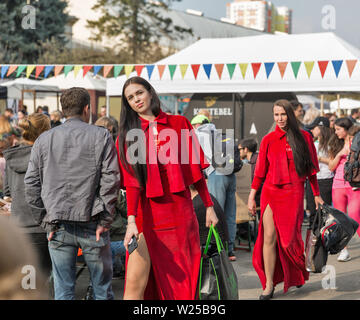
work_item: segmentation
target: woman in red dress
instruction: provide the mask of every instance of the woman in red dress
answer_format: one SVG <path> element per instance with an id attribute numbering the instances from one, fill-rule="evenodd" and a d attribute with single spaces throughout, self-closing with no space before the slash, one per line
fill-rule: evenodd
<path id="1" fill-rule="evenodd" d="M 199 235 L 199 229 L 188 186 L 194 184 L 207 208 L 206 215 L 206 226 L 214 225 L 218 222 L 202 171 L 207 166 L 204 155 L 195 135 L 191 133 L 192 126 L 185 117 L 168 115 L 161 111 L 159 98 L 151 85 L 144 78 L 134 77 L 127 80 L 123 88 L 119 136 L 116 144 L 118 151 L 122 182 L 122 187 L 126 189 L 128 212 L 128 224 L 124 242 L 126 250 L 132 237 L 137 236 L 138 248 L 129 255 L 127 251 L 124 299 L 138 300 L 145 299 L 177 300 L 182 299 L 191 300 L 196 298 L 197 286 L 201 255 Z"/>
<path id="2" fill-rule="evenodd" d="M 263 300 L 272 299 L 275 287 L 279 282 L 284 282 L 284 293 L 292 286 L 301 287 L 310 276 L 305 268 L 304 245 L 301 232 L 304 210 L 303 204 L 304 198 L 304 184 L 306 177 L 308 177 L 313 191 L 316 207 L 324 201 L 320 198 L 316 174 L 319 170 L 316 152 L 311 135 L 299 128 L 293 111 L 290 104 L 287 100 L 279 100 L 274 103 L 273 112 L 276 128 L 262 139 L 255 171 L 255 175 L 248 201 L 249 212 L 255 215 L 256 210 L 255 195 L 257 190 L 264 180 L 260 203 L 261 213 L 258 235 L 253 254 L 253 264 L 264 290 L 259 299 Z"/>

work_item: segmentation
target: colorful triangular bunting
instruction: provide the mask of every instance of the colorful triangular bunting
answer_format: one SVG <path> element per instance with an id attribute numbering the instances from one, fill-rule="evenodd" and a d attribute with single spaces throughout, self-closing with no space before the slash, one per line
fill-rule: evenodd
<path id="1" fill-rule="evenodd" d="M 154 67 L 154 65 L 147 65 L 146 68 L 148 73 L 148 77 L 150 81 L 155 65 Z"/>
<path id="2" fill-rule="evenodd" d="M 158 65 L 158 68 L 160 80 L 161 80 L 166 66 L 164 65 Z"/>
<path id="3" fill-rule="evenodd" d="M 275 63 L 273 62 L 271 63 L 267 62 L 263 64 L 265 64 L 265 67 L 267 78 L 269 78 L 269 76 L 271 73 L 273 69 Z"/>
<path id="4" fill-rule="evenodd" d="M 353 71 L 357 63 L 357 60 L 347 60 L 346 62 L 349 74 L 350 79 L 352 76 Z"/>
<path id="5" fill-rule="evenodd" d="M 9 68 L 6 76 L 8 76 L 12 74 L 18 67 L 18 65 L 11 65 Z"/>
<path id="6" fill-rule="evenodd" d="M 219 79 L 221 79 L 224 66 L 224 64 L 215 64 L 215 68 L 217 72 Z"/>
<path id="7" fill-rule="evenodd" d="M 261 66 L 261 63 L 253 63 L 251 64 L 252 66 L 254 78 L 255 80 L 256 78 Z"/>
<path id="8" fill-rule="evenodd" d="M 125 65 L 124 70 L 125 68 L 125 73 L 127 78 L 129 78 L 130 74 L 131 74 L 134 68 L 134 65 Z"/>
<path id="9" fill-rule="evenodd" d="M 295 62 L 291 62 L 291 64 L 293 72 L 295 78 L 297 79 L 298 74 L 301 64 L 302 63 L 297 61 Z"/>
<path id="10" fill-rule="evenodd" d="M 94 67 L 93 74 L 94 76 L 98 74 L 98 73 L 101 69 L 103 66 L 101 65 L 95 65 Z"/>
<path id="11" fill-rule="evenodd" d="M 232 79 L 234 71 L 235 70 L 236 64 L 227 64 L 227 67 L 229 74 L 230 79 Z"/>
<path id="12" fill-rule="evenodd" d="M 281 76 L 282 80 L 284 76 L 284 74 L 285 73 L 288 63 L 288 62 L 279 62 L 277 63 Z"/>
<path id="13" fill-rule="evenodd" d="M 339 74 L 339 73 L 343 63 L 343 60 L 333 60 L 332 63 L 337 79 Z"/>
<path id="14" fill-rule="evenodd" d="M 64 70 L 65 78 L 68 74 L 74 67 L 73 65 L 65 65 L 64 68 Z"/>
<path id="15" fill-rule="evenodd" d="M 140 78 L 143 68 L 146 66 L 142 65 L 137 65 L 135 66 L 135 70 L 137 74 L 137 76 L 139 76 Z"/>
<path id="16" fill-rule="evenodd" d="M 55 68 L 54 73 L 55 77 L 61 72 L 64 67 L 64 65 L 59 65 L 55 66 Z"/>
<path id="17" fill-rule="evenodd" d="M 38 77 L 44 69 L 46 67 L 44 66 L 36 66 L 35 75 L 36 80 Z"/>
<path id="18" fill-rule="evenodd" d="M 9 69 L 9 66 L 3 66 L 5 65 L 1 66 L 1 78 L 3 79 L 4 77 L 7 73 Z"/>
<path id="19" fill-rule="evenodd" d="M 212 64 L 203 64 L 203 67 L 208 78 L 209 80 L 210 78 L 212 66 Z"/>
<path id="20" fill-rule="evenodd" d="M 74 78 L 76 78 L 79 72 L 82 68 L 82 65 L 77 65 L 75 66 L 74 67 Z"/>
<path id="21" fill-rule="evenodd" d="M 307 73 L 309 79 L 310 78 L 314 65 L 315 62 L 313 61 L 307 61 L 305 62 L 304 63 Z"/>
<path id="22" fill-rule="evenodd" d="M 177 67 L 177 65 L 168 65 L 168 66 L 170 73 L 171 80 L 173 80 L 173 78 L 175 71 Z"/>
<path id="23" fill-rule="evenodd" d="M 329 61 L 318 61 L 318 64 L 322 77 L 323 78 L 327 68 Z"/>
<path id="24" fill-rule="evenodd" d="M 245 79 L 246 74 L 248 66 L 248 63 L 240 63 L 239 65 L 243 79 Z"/>
<path id="25" fill-rule="evenodd" d="M 108 66 L 104 66 L 103 75 L 104 78 L 106 78 L 111 70 L 112 70 L 113 66 L 114 65 L 106 65 Z"/>
<path id="26" fill-rule="evenodd" d="M 45 66 L 44 74 L 44 78 L 47 78 L 50 73 L 54 68 L 54 66 L 52 65 L 48 66 Z"/>
<path id="27" fill-rule="evenodd" d="M 188 68 L 188 64 L 182 64 L 181 63 L 180 68 L 182 79 L 184 79 L 184 77 Z"/>
<path id="28" fill-rule="evenodd" d="M 200 66 L 200 64 L 194 64 L 190 66 L 192 67 L 190 68 L 192 68 L 195 79 L 197 79 L 198 74 Z"/>
<path id="29" fill-rule="evenodd" d="M 83 77 L 85 77 L 88 72 L 93 68 L 93 65 L 84 65 L 83 68 Z"/>
<path id="30" fill-rule="evenodd" d="M 121 72 L 124 66 L 125 65 L 115 65 L 114 68 L 114 77 L 117 78 Z"/>
<path id="31" fill-rule="evenodd" d="M 26 76 L 28 79 L 35 68 L 37 66 L 33 65 L 28 65 L 26 68 Z"/>

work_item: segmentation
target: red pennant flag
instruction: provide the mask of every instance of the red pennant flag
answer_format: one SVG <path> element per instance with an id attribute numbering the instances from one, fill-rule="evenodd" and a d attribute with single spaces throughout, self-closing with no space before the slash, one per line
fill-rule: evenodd
<path id="1" fill-rule="evenodd" d="M 109 73 L 113 67 L 113 65 L 108 65 L 110 66 L 104 66 L 103 73 L 104 78 L 106 78 Z"/>
<path id="2" fill-rule="evenodd" d="M 220 80 L 221 78 L 224 66 L 224 64 L 215 64 L 215 68 L 219 77 Z"/>
<path id="3" fill-rule="evenodd" d="M 278 66 L 282 79 L 284 76 L 284 74 L 286 70 L 288 63 L 289 62 L 278 62 Z"/>
<path id="4" fill-rule="evenodd" d="M 64 65 L 57 65 L 56 67 L 55 65 L 54 74 L 55 77 L 61 72 L 64 67 Z"/>
<path id="5" fill-rule="evenodd" d="M 323 78 L 327 68 L 329 61 L 318 61 L 319 68 L 321 73 L 322 77 Z"/>
<path id="6" fill-rule="evenodd" d="M 12 74 L 18 67 L 18 65 L 11 65 L 9 68 L 6 76 L 8 76 Z"/>
<path id="7" fill-rule="evenodd" d="M 252 66 L 254 77 L 255 80 L 256 78 L 261 66 L 261 63 L 253 63 L 251 64 Z"/>
<path id="8" fill-rule="evenodd" d="M 160 79 L 162 78 L 165 68 L 165 65 L 158 65 L 158 68 Z"/>
<path id="9" fill-rule="evenodd" d="M 357 62 L 357 60 L 346 60 L 347 65 L 349 74 L 350 79 L 352 75 L 352 74 Z"/>
<path id="10" fill-rule="evenodd" d="M 198 71 L 199 73 L 200 64 L 193 64 L 195 65 L 191 65 L 195 79 L 197 79 Z"/>
<path id="11" fill-rule="evenodd" d="M 85 77 L 85 76 L 93 67 L 93 65 L 85 65 L 87 66 L 83 66 L 83 77 Z"/>
<path id="12" fill-rule="evenodd" d="M 38 77 L 45 67 L 46 66 L 36 66 L 35 78 L 39 78 Z"/>
<path id="13" fill-rule="evenodd" d="M 138 76 L 140 77 L 142 71 L 144 67 L 144 65 L 136 65 L 135 68 L 136 71 Z"/>

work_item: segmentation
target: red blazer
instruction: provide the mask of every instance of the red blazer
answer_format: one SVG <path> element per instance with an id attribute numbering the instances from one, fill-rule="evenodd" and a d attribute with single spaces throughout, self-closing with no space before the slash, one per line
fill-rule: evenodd
<path id="1" fill-rule="evenodd" d="M 150 122 L 140 117 L 142 130 L 144 131 L 146 139 L 146 146 L 147 172 L 146 195 L 149 198 L 162 196 L 164 194 L 162 186 L 157 157 L 154 157 L 155 161 L 149 161 L 154 154 L 156 155 L 156 149 L 161 150 L 168 155 L 170 151 L 176 150 L 177 153 L 174 158 L 170 158 L 170 162 L 165 164 L 166 170 L 170 184 L 170 191 L 173 193 L 184 191 L 186 187 L 198 181 L 203 178 L 202 170 L 210 166 L 205 157 L 192 126 L 188 120 L 182 116 L 168 115 L 161 111 L 154 121 Z M 121 182 L 122 188 L 131 187 L 136 187 L 141 188 L 131 168 L 128 172 L 120 161 L 119 154 L 119 142 L 117 138 L 116 147 L 118 151 L 118 159 L 120 164 Z M 171 139 L 168 136 L 163 139 L 155 140 L 153 128 L 154 125 L 159 135 L 165 129 L 173 129 Z"/>
<path id="2" fill-rule="evenodd" d="M 252 188 L 258 190 L 260 187 L 263 180 L 267 177 L 268 182 L 275 185 L 281 185 L 291 183 L 290 175 L 287 161 L 286 148 L 286 133 L 277 126 L 276 129 L 272 132 L 268 134 L 263 138 L 260 146 L 259 153 L 255 170 L 255 176 L 252 184 Z M 312 171 L 309 175 L 309 177 L 315 175 L 319 170 L 317 155 L 313 140 L 311 136 L 308 132 L 301 130 L 307 144 L 314 167 Z"/>

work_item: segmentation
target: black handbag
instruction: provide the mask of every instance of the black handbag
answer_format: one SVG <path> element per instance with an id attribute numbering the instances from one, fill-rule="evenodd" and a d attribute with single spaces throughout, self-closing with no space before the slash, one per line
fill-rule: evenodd
<path id="1" fill-rule="evenodd" d="M 355 233 L 359 225 L 356 221 L 351 218 L 346 214 L 326 204 L 320 206 L 320 208 L 322 219 L 322 225 L 320 230 L 321 240 L 325 249 L 331 254 L 336 254 L 346 247 L 349 242 Z"/>
<path id="2" fill-rule="evenodd" d="M 326 265 L 328 257 L 328 252 L 323 245 L 321 238 L 321 232 L 320 232 L 322 225 L 322 213 L 320 208 L 316 211 L 316 215 L 311 228 L 310 233 L 306 240 L 305 249 L 305 266 L 307 271 L 315 273 L 321 273 L 324 266 Z"/>
<path id="3" fill-rule="evenodd" d="M 204 251 L 201 259 L 199 281 L 199 300 L 239 300 L 237 277 L 233 267 L 224 248 L 216 228 L 211 225 L 208 235 L 208 237 Z M 209 251 L 209 247 L 211 240 L 213 234 L 216 241 L 216 251 L 210 255 Z"/>

